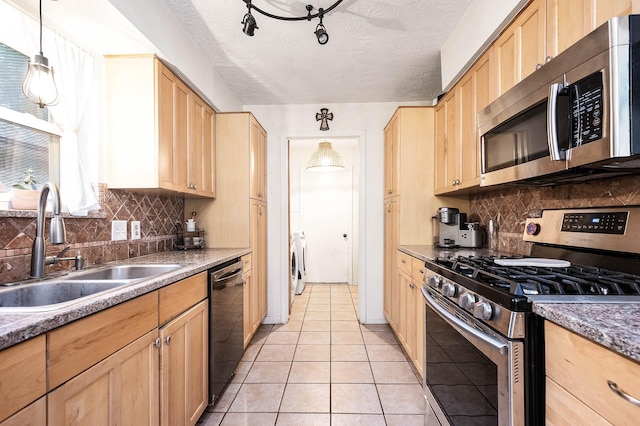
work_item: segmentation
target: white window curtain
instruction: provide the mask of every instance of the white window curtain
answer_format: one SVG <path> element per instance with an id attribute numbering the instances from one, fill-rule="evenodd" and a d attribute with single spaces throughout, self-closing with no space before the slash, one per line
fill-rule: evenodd
<path id="1" fill-rule="evenodd" d="M 99 210 L 97 198 L 83 168 L 79 144 L 98 144 L 97 129 L 85 129 L 82 134 L 95 136 L 78 138 L 83 122 L 95 123 L 98 101 L 96 83 L 96 62 L 95 58 L 50 29 L 43 27 L 43 51 L 54 71 L 55 80 L 59 91 L 59 101 L 56 105 L 48 107 L 54 123 L 61 129 L 62 134 L 60 142 L 60 189 L 63 208 L 76 216 L 86 216 L 90 210 Z M 28 55 L 32 56 L 39 50 L 39 23 L 31 17 L 22 13 L 23 28 L 28 47 Z"/>

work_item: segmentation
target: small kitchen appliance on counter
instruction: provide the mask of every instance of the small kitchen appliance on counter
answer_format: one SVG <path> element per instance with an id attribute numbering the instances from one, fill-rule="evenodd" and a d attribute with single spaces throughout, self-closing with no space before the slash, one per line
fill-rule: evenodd
<path id="1" fill-rule="evenodd" d="M 439 246 L 445 248 L 461 247 L 474 248 L 478 248 L 482 246 L 484 242 L 484 235 L 478 222 L 467 223 L 467 213 L 460 213 L 457 208 L 447 207 L 442 207 L 438 209 L 437 217 L 439 222 Z"/>

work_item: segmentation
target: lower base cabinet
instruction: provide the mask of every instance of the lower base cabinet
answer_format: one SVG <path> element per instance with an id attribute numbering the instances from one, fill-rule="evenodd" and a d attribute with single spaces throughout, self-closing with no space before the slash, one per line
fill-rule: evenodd
<path id="1" fill-rule="evenodd" d="M 47 422 L 46 403 L 46 396 L 44 396 L 34 402 L 0 423 L 1 426 L 46 426 Z"/>

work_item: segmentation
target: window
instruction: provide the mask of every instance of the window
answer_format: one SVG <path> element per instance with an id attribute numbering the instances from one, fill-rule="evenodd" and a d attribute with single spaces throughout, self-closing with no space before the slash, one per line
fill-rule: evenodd
<path id="1" fill-rule="evenodd" d="M 29 169 L 33 170 L 33 176 L 37 183 L 38 188 L 44 183 L 50 181 L 59 183 L 59 136 L 56 130 L 48 121 L 48 111 L 46 107 L 42 109 L 27 100 L 22 91 L 22 84 L 27 68 L 28 57 L 1 43 L 0 44 L 0 193 L 7 193 L 14 184 L 23 182 Z"/>

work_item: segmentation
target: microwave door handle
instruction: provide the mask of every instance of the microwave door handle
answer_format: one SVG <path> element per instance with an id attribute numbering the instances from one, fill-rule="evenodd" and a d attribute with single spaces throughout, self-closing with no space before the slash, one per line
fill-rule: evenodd
<path id="1" fill-rule="evenodd" d="M 559 149 L 557 122 L 557 101 L 559 93 L 564 87 L 564 83 L 554 83 L 549 86 L 549 91 L 547 109 L 547 139 L 551 161 L 559 161 L 564 160 L 564 153 Z"/>

